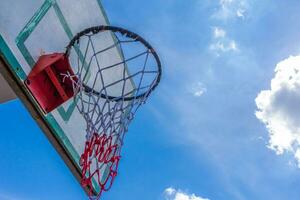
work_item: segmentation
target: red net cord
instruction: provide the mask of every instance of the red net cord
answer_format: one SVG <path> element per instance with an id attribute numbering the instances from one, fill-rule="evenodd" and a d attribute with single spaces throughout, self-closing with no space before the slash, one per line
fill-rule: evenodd
<path id="1" fill-rule="evenodd" d="M 81 182 L 82 186 L 89 188 L 89 196 L 92 197 L 93 195 L 93 180 L 100 187 L 99 190 L 101 191 L 97 191 L 97 196 L 101 196 L 102 192 L 110 189 L 115 178 L 117 174 L 118 167 L 120 158 L 117 154 L 119 146 L 118 144 L 113 144 L 113 140 L 112 136 L 108 136 L 105 134 L 100 135 L 96 133 L 94 133 L 90 140 L 86 142 L 84 153 L 81 156 L 80 160 L 80 164 L 82 168 L 82 172 L 83 176 Z"/>

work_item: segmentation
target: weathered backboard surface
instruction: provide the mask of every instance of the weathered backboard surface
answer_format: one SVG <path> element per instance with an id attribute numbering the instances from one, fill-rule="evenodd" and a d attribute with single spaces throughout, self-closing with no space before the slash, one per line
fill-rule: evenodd
<path id="1" fill-rule="evenodd" d="M 16 0 L 6 1 L 0 1 L 0 72 L 26 106 L 45 133 L 51 142 L 55 147 L 78 180 L 81 178 L 81 174 L 79 162 L 80 156 L 84 149 L 86 129 L 86 123 L 78 112 L 73 99 L 68 101 L 48 115 L 43 114 L 34 99 L 27 90 L 24 84 L 24 81 L 42 52 L 50 53 L 57 52 L 64 52 L 67 45 L 73 36 L 80 31 L 91 26 L 102 25 L 107 25 L 108 22 L 100 2 L 100 0 L 36 0 L 32 1 L 20 0 Z M 117 49 L 110 55 L 112 59 L 121 59 Z M 103 42 L 111 43 L 114 39 L 112 35 L 104 38 Z M 94 188 L 97 192 L 98 189 L 95 181 Z M 93 77 L 92 71 L 90 76 Z"/>

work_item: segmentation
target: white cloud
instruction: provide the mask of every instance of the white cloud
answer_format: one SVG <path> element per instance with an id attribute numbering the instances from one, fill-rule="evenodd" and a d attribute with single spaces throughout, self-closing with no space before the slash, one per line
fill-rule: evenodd
<path id="1" fill-rule="evenodd" d="M 209 199 L 198 196 L 197 196 L 194 194 L 190 194 L 180 191 L 182 190 L 177 190 L 171 187 L 166 189 L 165 188 L 164 194 L 165 200 L 209 200 Z"/>
<path id="2" fill-rule="evenodd" d="M 217 53 L 218 56 L 221 53 L 223 53 L 231 51 L 238 51 L 238 48 L 235 40 L 231 39 L 228 36 L 227 38 L 227 33 L 223 28 L 219 27 L 214 27 L 212 33 L 213 40 L 209 47 L 210 50 Z"/>
<path id="3" fill-rule="evenodd" d="M 239 8 L 236 12 L 236 16 L 239 17 L 244 18 L 245 16 L 245 10 L 240 8 L 240 10 Z"/>
<path id="4" fill-rule="evenodd" d="M 226 31 L 223 29 L 219 27 L 214 27 L 214 31 L 213 31 L 215 39 L 216 38 L 224 38 L 226 35 Z"/>
<path id="5" fill-rule="evenodd" d="M 174 188 L 170 187 L 166 189 L 165 190 L 165 194 L 169 196 L 170 196 L 176 193 L 176 190 Z"/>
<path id="6" fill-rule="evenodd" d="M 237 45 L 235 41 L 233 40 L 221 40 L 217 41 L 211 44 L 209 48 L 210 50 L 215 51 L 218 53 L 221 52 L 238 51 Z"/>
<path id="7" fill-rule="evenodd" d="M 191 85 L 193 86 L 188 86 L 188 89 L 190 92 L 191 93 L 196 97 L 199 97 L 203 95 L 207 90 L 204 84 L 200 82 L 196 82 L 198 83 Z"/>
<path id="8" fill-rule="evenodd" d="M 220 4 L 223 6 L 227 6 L 225 5 L 229 4 L 233 2 L 233 0 L 220 0 Z"/>
<path id="9" fill-rule="evenodd" d="M 216 11 L 212 16 L 214 18 L 222 20 L 226 20 L 231 19 L 235 17 L 243 18 L 245 17 L 245 13 L 248 7 L 248 3 L 247 0 L 220 0 L 219 3 L 219 7 Z"/>
<path id="10" fill-rule="evenodd" d="M 286 152 L 292 153 L 298 162 L 300 168 L 300 55 L 295 57 L 291 57 L 278 63 L 275 69 L 275 76 L 271 81 L 271 88 L 260 92 L 255 101 L 258 109 L 256 113 L 257 118 L 261 120 L 265 124 L 269 134 L 269 147 L 278 154 L 282 154 Z"/>

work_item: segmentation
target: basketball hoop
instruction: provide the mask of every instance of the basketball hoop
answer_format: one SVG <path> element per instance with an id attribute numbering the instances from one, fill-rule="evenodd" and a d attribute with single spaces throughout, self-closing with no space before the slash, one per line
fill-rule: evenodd
<path id="1" fill-rule="evenodd" d="M 66 49 L 65 56 L 69 58 L 72 57 L 77 57 L 77 63 L 70 63 L 73 67 L 74 73 L 61 73 L 63 81 L 71 80 L 74 93 L 74 98 L 77 108 L 84 118 L 86 122 L 86 143 L 84 151 L 80 159 L 80 164 L 82 168 L 82 186 L 90 188 L 89 195 L 91 199 L 98 199 L 103 191 L 107 191 L 111 186 L 116 176 L 121 155 L 121 148 L 123 144 L 124 135 L 127 131 L 129 124 L 133 118 L 138 108 L 144 103 L 160 81 L 161 75 L 161 64 L 157 54 L 150 44 L 137 34 L 121 28 L 110 26 L 96 26 L 84 30 L 76 35 L 70 42 Z M 113 44 L 105 45 L 101 43 L 101 38 L 106 37 L 107 34 L 113 34 L 115 40 Z M 120 55 L 119 60 L 107 62 L 106 58 L 112 52 L 118 50 Z M 109 79 L 105 76 L 113 67 L 115 71 L 120 71 L 121 76 Z M 93 191 L 91 188 L 95 182 L 100 186 L 99 191 Z M 84 55 L 80 54 L 78 50 L 82 48 L 84 45 Z M 88 74 L 92 67 L 96 74 Z"/>

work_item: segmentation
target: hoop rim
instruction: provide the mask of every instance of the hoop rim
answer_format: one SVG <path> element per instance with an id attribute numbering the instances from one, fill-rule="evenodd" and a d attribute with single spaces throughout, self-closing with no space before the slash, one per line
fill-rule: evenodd
<path id="1" fill-rule="evenodd" d="M 106 31 L 111 31 L 115 33 L 118 32 L 125 36 L 141 43 L 147 48 L 154 57 L 157 63 L 158 72 L 158 76 L 156 78 L 152 83 L 149 89 L 145 92 L 136 96 L 128 97 L 119 97 L 107 95 L 104 94 L 91 88 L 85 84 L 83 84 L 83 85 L 85 92 L 91 92 L 94 94 L 103 98 L 115 101 L 119 101 L 121 100 L 126 101 L 130 101 L 136 99 L 140 99 L 144 97 L 147 98 L 154 89 L 156 88 L 160 81 L 162 72 L 161 62 L 158 55 L 152 46 L 143 38 L 137 34 L 133 32 L 126 29 L 114 26 L 102 25 L 99 26 L 95 26 L 88 28 L 85 29 L 78 33 L 74 36 L 66 47 L 65 55 L 68 59 L 69 57 L 70 51 L 73 46 L 74 46 L 76 42 L 79 42 L 80 38 L 85 35 L 89 33 L 97 34 L 98 33 Z"/>

